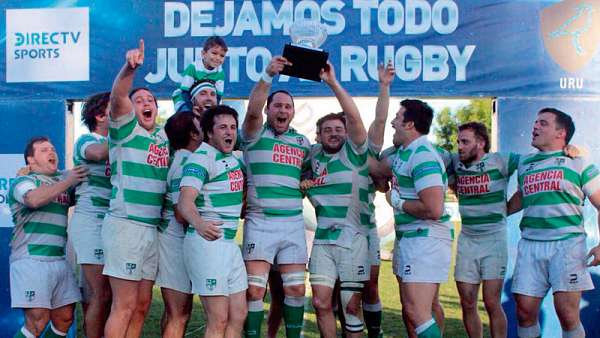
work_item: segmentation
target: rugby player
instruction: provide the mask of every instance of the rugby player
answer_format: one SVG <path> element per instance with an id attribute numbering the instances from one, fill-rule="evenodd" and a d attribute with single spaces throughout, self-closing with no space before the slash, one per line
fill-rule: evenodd
<path id="1" fill-rule="evenodd" d="M 112 193 L 108 213 L 104 220 L 102 234 L 105 257 L 104 275 L 108 275 L 113 295 L 111 311 L 105 327 L 105 337 L 139 337 L 152 300 L 152 289 L 156 275 L 158 262 L 157 227 L 161 220 L 161 211 L 166 191 L 166 182 L 169 160 L 169 144 L 164 130 L 156 124 L 157 102 L 151 92 L 141 87 L 130 92 L 136 69 L 144 63 L 144 42 L 140 39 L 139 48 L 127 51 L 125 63 L 114 81 L 110 97 L 109 156 L 112 170 L 111 175 Z"/>
<path id="2" fill-rule="evenodd" d="M 303 322 L 305 285 L 304 274 L 307 258 L 304 224 L 302 213 L 302 195 L 299 188 L 301 169 L 307 162 L 310 146 L 308 139 L 289 126 L 294 116 L 294 104 L 292 96 L 286 91 L 279 90 L 269 94 L 272 80 L 289 62 L 281 56 L 275 56 L 271 60 L 264 73 L 251 92 L 246 115 L 242 127 L 240 138 L 247 170 L 248 199 L 244 228 L 243 253 L 248 274 L 248 316 L 245 328 L 245 337 L 259 337 L 264 314 L 263 301 L 270 266 L 276 261 L 282 278 L 285 293 L 283 313 L 287 337 L 299 338 Z M 263 124 L 263 110 L 266 101 L 267 122 Z"/>
<path id="3" fill-rule="evenodd" d="M 360 337 L 364 328 L 361 310 L 361 293 L 365 283 L 369 278 L 368 245 L 367 240 L 368 226 L 361 223 L 361 212 L 369 201 L 360 199 L 368 194 L 367 132 L 354 101 L 337 80 L 332 66 L 329 62 L 325 69 L 321 70 L 320 77 L 331 88 L 339 102 L 343 112 L 327 114 L 316 122 L 320 143 L 314 146 L 310 156 L 313 185 L 308 191 L 308 195 L 316 211 L 317 225 L 309 266 L 310 278 L 313 294 L 313 302 L 321 335 L 327 338 L 336 337 L 336 326 L 332 303 L 334 287 L 337 279 L 340 279 L 340 302 L 345 321 L 344 331 L 348 337 Z M 366 174 L 361 177 L 361 172 Z"/>
<path id="4" fill-rule="evenodd" d="M 30 170 L 28 175 L 17 177 L 9 191 L 9 203 L 15 227 L 11 238 L 10 276 L 11 307 L 24 309 L 25 325 L 13 336 L 32 338 L 41 336 L 49 321 L 51 325 L 43 337 L 64 337 L 73 321 L 75 305 L 81 298 L 73 271 L 65 258 L 65 249 L 67 238 L 67 210 L 74 202 L 72 188 L 86 179 L 89 172 L 87 168 L 78 166 L 62 174 L 58 172 L 58 156 L 49 139 L 45 137 L 34 137 L 27 144 L 24 154 L 26 164 Z"/>
<path id="5" fill-rule="evenodd" d="M 240 337 L 247 312 L 246 292 L 247 288 L 247 275 L 240 249 L 234 240 L 242 207 L 244 180 L 241 161 L 232 154 L 237 136 L 237 111 L 227 106 L 221 105 L 209 109 L 204 112 L 201 123 L 205 141 L 188 159 L 183 169 L 178 207 L 180 213 L 190 225 L 185 236 L 183 251 L 184 263 L 192 284 L 192 293 L 199 294 L 207 315 L 207 325 L 204 337 Z"/>
<path id="6" fill-rule="evenodd" d="M 183 337 L 191 314 L 192 306 L 191 283 L 184 265 L 183 256 L 184 227 L 185 221 L 177 211 L 177 204 L 179 193 L 179 184 L 181 180 L 183 167 L 189 157 L 198 147 L 202 142 L 202 135 L 199 129 L 199 124 L 194 114 L 188 111 L 183 111 L 170 116 L 165 125 L 165 131 L 168 137 L 170 145 L 175 152 L 167 176 L 167 191 L 162 216 L 162 220 L 158 227 L 158 253 L 159 257 L 156 284 L 160 287 L 165 306 L 161 321 L 161 331 L 163 337 Z"/>
<path id="7" fill-rule="evenodd" d="M 76 166 L 82 165 L 88 168 L 90 172 L 89 178 L 76 187 L 76 203 L 68 231 L 70 240 L 76 253 L 77 263 L 81 265 L 81 273 L 84 280 L 83 297 L 87 305 L 84 317 L 84 325 L 86 337 L 91 338 L 99 338 L 103 336 L 105 323 L 110 310 L 111 294 L 108 278 L 102 274 L 104 263 L 104 254 L 101 233 L 103 219 L 108 210 L 111 188 L 110 178 L 111 170 L 108 158 L 108 138 L 109 110 L 108 105 L 110 93 L 105 92 L 93 95 L 87 99 L 82 109 L 82 121 L 88 128 L 90 133 L 80 136 L 76 142 L 73 157 L 73 161 Z"/>
<path id="8" fill-rule="evenodd" d="M 587 266 L 596 266 L 600 264 L 600 244 L 586 252 L 586 237 L 583 218 L 583 203 L 586 197 L 596 209 L 600 209 L 600 174 L 598 168 L 583 157 L 571 158 L 566 156 L 563 149 L 570 141 L 575 131 L 575 125 L 569 115 L 555 108 L 543 108 L 538 113 L 533 126 L 531 145 L 539 151 L 521 157 L 518 166 L 518 191 L 509 201 L 508 214 L 523 209 L 523 217 L 520 222 L 521 234 L 513 277 L 512 290 L 517 304 L 518 336 L 524 338 L 542 336 L 538 318 L 541 303 L 548 290 L 552 288 L 555 309 L 562 328 L 562 338 L 578 338 L 585 337 L 585 332 L 580 320 L 579 309 L 582 291 L 593 289 L 593 284 L 586 265 L 587 259 L 592 258 Z"/>

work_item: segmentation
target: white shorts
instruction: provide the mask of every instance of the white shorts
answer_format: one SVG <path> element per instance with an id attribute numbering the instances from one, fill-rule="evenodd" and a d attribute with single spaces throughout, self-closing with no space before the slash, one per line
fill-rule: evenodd
<path id="1" fill-rule="evenodd" d="M 129 280 L 139 281 L 143 279 L 148 280 L 155 280 L 157 272 L 158 262 L 158 255 L 157 230 L 155 227 L 145 226 L 138 222 L 106 215 L 103 225 L 102 232 L 103 244 L 105 252 L 105 262 L 103 274 L 113 277 Z"/>
<path id="2" fill-rule="evenodd" d="M 79 290 L 75 276 L 71 268 L 65 259 L 53 261 L 43 261 L 27 258 L 23 258 L 10 263 L 10 283 L 11 307 L 16 308 L 37 308 L 56 309 L 66 305 L 78 302 L 81 298 Z"/>
<path id="3" fill-rule="evenodd" d="M 292 264 L 306 264 L 308 257 L 304 226 L 303 221 L 297 222 L 274 221 L 256 217 L 254 218 L 246 217 L 244 225 L 243 254 L 244 260 L 248 261 L 261 260 L 266 261 L 272 264 L 276 261 L 279 265 Z"/>
<path id="4" fill-rule="evenodd" d="M 442 239 L 431 237 L 403 237 L 399 240 L 395 241 L 393 260 L 393 270 L 395 275 L 402 279 L 403 282 L 427 283 L 440 283 L 447 282 L 450 268 L 452 243 L 451 239 Z"/>
<path id="5" fill-rule="evenodd" d="M 553 292 L 559 291 L 576 292 L 594 289 L 590 274 L 586 266 L 586 257 L 587 253 L 584 235 L 572 238 L 558 241 L 533 241 L 525 239 L 520 239 L 519 243 L 516 263 L 513 275 L 512 293 L 543 298 L 551 287 Z"/>
<path id="6" fill-rule="evenodd" d="M 192 293 L 202 296 L 227 296 L 241 292 L 248 288 L 246 271 L 243 259 L 238 246 L 234 241 L 230 240 L 219 239 L 214 241 L 207 241 L 195 232 L 188 232 L 185 237 L 183 250 L 184 252 L 184 263 L 192 285 Z"/>
<path id="7" fill-rule="evenodd" d="M 102 242 L 102 237 L 101 233 L 102 229 L 103 219 L 99 218 L 96 216 L 75 212 L 70 221 L 68 232 L 68 238 L 71 242 L 75 251 L 77 260 L 77 264 L 89 264 L 104 265 L 104 252 Z"/>
<path id="8" fill-rule="evenodd" d="M 353 239 L 351 248 L 347 248 L 332 244 L 313 244 L 309 264 L 310 280 L 311 284 L 318 284 L 333 287 L 337 278 L 342 282 L 355 282 L 368 281 L 370 278 L 370 267 L 368 257 L 368 246 L 366 236 L 356 233 Z"/>
<path id="9" fill-rule="evenodd" d="M 471 236 L 461 233 L 458 239 L 455 272 L 455 280 L 472 284 L 478 284 L 483 280 L 489 280 L 504 279 L 507 265 L 507 245 L 506 232 L 502 232 L 494 234 L 481 236 Z"/>
<path id="10" fill-rule="evenodd" d="M 378 266 L 381 264 L 380 247 L 380 239 L 376 227 L 371 229 L 370 229 L 367 237 L 368 243 L 368 253 L 369 265 L 374 266 Z"/>
<path id="11" fill-rule="evenodd" d="M 156 278 L 156 285 L 160 287 L 170 289 L 184 293 L 191 294 L 191 282 L 186 270 L 184 262 L 184 256 L 183 249 L 184 237 L 179 237 L 166 233 L 158 232 L 158 272 Z"/>

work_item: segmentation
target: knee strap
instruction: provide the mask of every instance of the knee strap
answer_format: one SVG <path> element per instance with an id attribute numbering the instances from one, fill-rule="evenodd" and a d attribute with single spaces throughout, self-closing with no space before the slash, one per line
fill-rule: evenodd
<path id="1" fill-rule="evenodd" d="M 264 273 L 266 274 L 258 275 L 248 275 L 248 284 L 262 288 L 266 288 L 268 278 L 268 274 Z"/>
<path id="2" fill-rule="evenodd" d="M 285 287 L 297 285 L 304 285 L 305 283 L 305 273 L 302 271 L 298 271 L 296 272 L 281 273 L 281 277 L 284 288 Z"/>
<path id="3" fill-rule="evenodd" d="M 364 328 L 364 323 L 362 319 L 358 316 L 347 312 L 347 307 L 353 295 L 357 293 L 360 295 L 364 286 L 364 282 L 340 282 L 340 300 L 345 320 L 345 329 L 349 332 L 362 332 Z"/>

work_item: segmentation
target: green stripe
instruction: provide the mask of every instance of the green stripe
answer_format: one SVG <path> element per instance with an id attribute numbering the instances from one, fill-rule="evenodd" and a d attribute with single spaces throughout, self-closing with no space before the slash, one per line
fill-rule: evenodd
<path id="1" fill-rule="evenodd" d="M 317 228 L 315 232 L 315 240 L 337 240 L 341 234 L 342 230 L 343 229 L 335 229 L 327 228 L 325 229 L 321 228 Z"/>
<path id="2" fill-rule="evenodd" d="M 96 187 L 109 189 L 113 186 L 111 186 L 110 178 L 111 177 L 90 175 L 89 177 L 88 175 L 88 184 L 93 187 Z"/>
<path id="3" fill-rule="evenodd" d="M 412 177 L 400 175 L 397 175 L 397 177 L 398 185 L 402 188 L 415 188 L 414 183 L 414 181 Z"/>
<path id="4" fill-rule="evenodd" d="M 297 179 L 300 177 L 300 170 L 298 167 L 287 165 L 277 164 L 271 162 L 267 163 L 250 163 L 250 170 L 253 174 L 258 175 L 265 175 L 286 176 Z"/>
<path id="5" fill-rule="evenodd" d="M 488 214 L 490 215 L 480 216 L 467 216 L 461 215 L 461 220 L 463 225 L 474 225 L 485 224 L 498 223 L 503 221 L 505 217 L 501 214 Z"/>
<path id="6" fill-rule="evenodd" d="M 273 151 L 275 144 L 294 147 L 295 148 L 304 151 L 304 155 L 306 156 L 307 148 L 291 143 L 287 143 L 275 140 L 271 138 L 267 137 L 261 137 L 260 140 L 253 145 L 247 150 L 252 151 Z M 298 133 L 297 136 L 301 136 Z"/>
<path id="7" fill-rule="evenodd" d="M 162 206 L 164 199 L 164 194 L 162 193 L 147 192 L 127 189 L 124 189 L 123 194 L 125 202 L 133 204 L 140 204 L 152 206 Z"/>
<path id="8" fill-rule="evenodd" d="M 346 142 L 346 145 L 345 145 L 347 156 L 349 160 L 353 165 L 358 167 L 364 165 L 366 162 L 368 157 L 368 153 L 366 152 L 359 154 L 355 153 L 351 146 Z"/>
<path id="9" fill-rule="evenodd" d="M 359 201 L 366 203 L 369 203 L 369 190 L 365 189 L 363 189 L 359 188 Z"/>
<path id="10" fill-rule="evenodd" d="M 557 229 L 565 227 L 574 226 L 580 226 L 582 223 L 582 217 L 579 215 L 571 215 L 569 216 L 545 217 L 523 217 L 523 218 L 520 224 L 521 229 L 525 227 L 535 229 Z"/>
<path id="11" fill-rule="evenodd" d="M 419 228 L 421 229 L 406 231 L 402 231 L 396 230 L 395 232 L 396 236 L 396 240 L 399 240 L 404 237 L 405 238 L 427 237 L 428 237 L 429 232 L 429 228 Z"/>
<path id="12" fill-rule="evenodd" d="M 27 248 L 30 255 L 41 256 L 53 256 L 55 257 L 60 256 L 64 256 L 65 252 L 64 247 L 60 246 L 50 245 L 32 244 L 28 244 Z"/>
<path id="13" fill-rule="evenodd" d="M 280 187 L 256 187 L 257 198 L 262 199 L 279 199 L 283 198 L 288 199 L 294 198 L 301 199 L 302 195 L 299 188 Z"/>
<path id="14" fill-rule="evenodd" d="M 109 137 L 114 140 L 119 141 L 125 138 L 131 134 L 137 124 L 137 119 L 134 117 L 132 120 L 119 128 L 115 128 L 113 127 L 109 128 Z"/>
<path id="15" fill-rule="evenodd" d="M 153 225 L 157 225 L 160 224 L 161 220 L 161 218 L 151 218 L 139 217 L 131 215 L 128 215 L 127 218 L 132 220 L 144 223 Z"/>
<path id="16" fill-rule="evenodd" d="M 39 212 L 43 212 L 55 214 L 63 216 L 67 215 L 68 208 L 69 207 L 55 202 L 50 202 L 50 203 L 38 209 L 35 210 Z"/>
<path id="17" fill-rule="evenodd" d="M 303 213 L 301 209 L 295 209 L 291 210 L 287 209 L 282 209 L 267 208 L 263 209 L 265 216 L 278 217 L 290 217 L 297 216 Z"/>
<path id="18" fill-rule="evenodd" d="M 127 148 L 139 150 L 144 151 L 148 151 L 151 143 L 152 144 L 156 142 L 152 139 L 148 137 L 140 135 L 135 135 L 132 139 L 122 145 L 123 148 Z"/>
<path id="19" fill-rule="evenodd" d="M 349 171 L 353 170 L 347 167 L 338 159 L 327 163 L 327 170 L 328 174 L 332 174 L 334 173 L 348 171 Z"/>
<path id="20" fill-rule="evenodd" d="M 92 196 L 91 199 L 92 205 L 96 207 L 109 207 L 110 200 L 109 199 L 101 198 L 96 196 Z"/>
<path id="21" fill-rule="evenodd" d="M 534 155 L 534 156 L 528 158 L 523 161 L 523 165 L 526 165 L 530 163 L 544 160 L 549 158 L 565 156 L 564 152 L 561 150 L 562 151 L 555 152 L 548 154 L 543 154 L 539 153 Z"/>
<path id="22" fill-rule="evenodd" d="M 309 196 L 320 195 L 333 195 L 352 194 L 352 183 L 339 183 L 337 184 L 331 184 L 325 185 L 315 186 L 309 189 Z"/>
<path id="23" fill-rule="evenodd" d="M 412 223 L 420 219 L 406 213 L 395 213 L 394 216 L 395 224 L 398 225 L 402 225 Z"/>
<path id="24" fill-rule="evenodd" d="M 347 214 L 348 208 L 349 207 L 341 206 L 317 206 L 315 209 L 316 214 L 318 217 L 337 218 L 345 218 Z"/>
<path id="25" fill-rule="evenodd" d="M 238 192 L 222 193 L 218 194 L 214 193 L 209 195 L 212 206 L 217 208 L 222 207 L 226 207 L 238 205 L 242 205 L 243 191 Z"/>
<path id="26" fill-rule="evenodd" d="M 482 205 L 503 202 L 505 202 L 505 195 L 503 190 L 499 191 L 485 194 L 473 195 L 465 195 L 459 194 L 459 204 L 464 206 L 471 205 Z"/>
<path id="27" fill-rule="evenodd" d="M 158 168 L 154 166 L 132 162 L 127 161 L 123 161 L 122 164 L 123 171 L 123 175 L 133 177 L 137 177 L 149 179 L 162 180 L 166 178 L 168 172 L 168 168 Z"/>
<path id="28" fill-rule="evenodd" d="M 550 205 L 567 204 L 578 205 L 582 205 L 582 201 L 577 197 L 565 192 L 548 191 L 550 192 L 544 192 L 536 193 L 523 197 L 523 207 L 533 206 Z"/>
<path id="29" fill-rule="evenodd" d="M 66 238 L 67 236 L 67 231 L 66 227 L 49 223 L 37 222 L 27 222 L 24 226 L 24 232 L 31 234 L 49 234 L 59 236 Z"/>
<path id="30" fill-rule="evenodd" d="M 223 228 L 224 238 L 225 239 L 227 240 L 231 240 L 235 238 L 237 233 L 237 228 L 235 229 L 227 228 Z"/>
<path id="31" fill-rule="evenodd" d="M 500 171 L 501 170 L 495 169 L 491 169 L 491 170 L 483 172 L 474 172 L 459 170 L 457 171 L 457 175 L 460 176 L 483 176 L 487 174 L 489 177 L 491 181 L 501 180 L 501 179 L 505 178 Z"/>
<path id="32" fill-rule="evenodd" d="M 442 175 L 441 167 L 439 163 L 435 161 L 427 161 L 421 163 L 413 168 L 411 173 L 414 181 L 416 181 L 426 176 L 436 174 Z"/>
<path id="33" fill-rule="evenodd" d="M 371 228 L 376 225 L 372 223 L 371 220 L 371 215 L 363 213 L 360 213 L 360 224 L 363 225 L 369 226 L 369 228 Z"/>

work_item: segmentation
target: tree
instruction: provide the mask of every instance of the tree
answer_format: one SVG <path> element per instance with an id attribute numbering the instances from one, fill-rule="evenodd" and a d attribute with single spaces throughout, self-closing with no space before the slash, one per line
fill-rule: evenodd
<path id="1" fill-rule="evenodd" d="M 468 105 L 461 107 L 454 112 L 448 107 L 441 110 L 436 116 L 436 127 L 434 133 L 438 141 L 439 146 L 451 152 L 457 152 L 457 142 L 458 126 L 464 123 L 474 121 L 484 123 L 491 134 L 492 103 L 491 99 L 472 99 Z"/>

